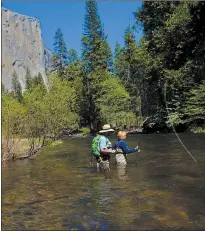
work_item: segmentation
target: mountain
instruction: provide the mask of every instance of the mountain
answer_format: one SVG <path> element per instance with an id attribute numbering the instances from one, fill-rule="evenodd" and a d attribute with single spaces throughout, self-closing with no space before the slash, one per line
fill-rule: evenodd
<path id="1" fill-rule="evenodd" d="M 41 34 L 41 28 L 40 21 L 34 18 L 28 16 L 22 15 L 2 7 L 2 82 L 5 88 L 11 91 L 12 85 L 12 74 L 15 70 L 17 74 L 23 90 L 25 89 L 25 81 L 26 67 L 30 70 L 32 76 L 38 75 L 39 71 L 42 75 L 45 85 L 47 82 L 46 72 L 50 65 L 50 58 L 52 53 L 49 49 L 44 46 L 43 40 Z"/>

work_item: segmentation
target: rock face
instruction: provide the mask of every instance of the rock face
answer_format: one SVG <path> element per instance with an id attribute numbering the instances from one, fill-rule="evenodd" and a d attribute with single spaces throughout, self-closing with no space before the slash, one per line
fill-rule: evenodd
<path id="1" fill-rule="evenodd" d="M 51 65 L 51 61 L 52 51 L 46 47 L 45 48 L 44 52 L 45 56 L 45 67 L 46 71 L 50 69 Z"/>
<path id="2" fill-rule="evenodd" d="M 43 80 L 46 85 L 47 81 L 45 72 L 49 68 L 50 62 L 51 51 L 45 48 L 42 38 L 41 33 L 41 28 L 40 21 L 35 19 L 34 18 L 19 14 L 4 8 L 2 8 L 2 82 L 5 88 L 11 91 L 12 87 L 12 75 L 15 70 L 17 74 L 23 90 L 25 89 L 25 81 L 26 67 L 30 70 L 32 76 L 38 75 L 39 71 L 42 74 Z"/>

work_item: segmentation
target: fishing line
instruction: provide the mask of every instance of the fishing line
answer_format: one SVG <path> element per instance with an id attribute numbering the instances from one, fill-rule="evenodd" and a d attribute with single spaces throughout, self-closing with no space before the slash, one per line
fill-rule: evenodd
<path id="1" fill-rule="evenodd" d="M 172 122 L 171 120 L 171 125 L 177 138 L 186 151 L 192 158 L 196 163 L 197 161 L 186 147 L 178 135 L 176 131 Z M 168 116 L 170 116 L 170 115 L 167 104 L 166 97 L 166 83 L 165 81 L 164 90 L 164 94 L 165 104 Z"/>

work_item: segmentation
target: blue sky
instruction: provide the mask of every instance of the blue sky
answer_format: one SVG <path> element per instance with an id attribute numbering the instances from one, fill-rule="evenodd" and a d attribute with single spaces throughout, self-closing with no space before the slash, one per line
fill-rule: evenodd
<path id="1" fill-rule="evenodd" d="M 6 1 L 2 2 L 2 6 L 19 13 L 33 17 L 40 20 L 42 28 L 42 34 L 44 43 L 49 49 L 53 50 L 53 39 L 55 32 L 60 27 L 63 33 L 65 41 L 67 45 L 68 49 L 75 48 L 80 55 L 81 49 L 81 39 L 83 31 L 84 18 L 85 12 L 85 1 L 58 1 L 60 2 L 54 1 L 49 2 L 47 1 L 43 2 L 35 1 L 31 2 L 31 1 L 25 2 L 27 1 L 17 2 Z M 135 2 L 131 1 L 98 1 L 98 10 L 105 32 L 108 36 L 108 41 L 110 46 L 113 52 L 117 41 L 123 46 L 124 45 L 123 34 L 124 36 L 124 31 L 129 24 L 134 24 L 135 20 L 133 14 L 141 5 L 142 3 L 138 1 Z M 137 42 L 142 35 L 142 31 L 135 33 L 136 38 Z"/>

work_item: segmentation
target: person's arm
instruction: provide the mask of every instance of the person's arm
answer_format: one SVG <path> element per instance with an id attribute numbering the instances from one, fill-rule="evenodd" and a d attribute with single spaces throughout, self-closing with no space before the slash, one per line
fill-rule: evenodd
<path id="1" fill-rule="evenodd" d="M 99 143 L 100 153 L 105 153 L 110 154 L 114 153 L 112 154 L 116 153 L 116 151 L 111 149 L 108 149 L 107 146 L 107 141 L 105 137 L 101 137 Z"/>
<path id="2" fill-rule="evenodd" d="M 122 148 L 123 152 L 126 153 L 133 153 L 137 151 L 137 149 L 136 148 L 132 149 L 129 149 L 125 141 L 121 140 L 119 143 L 120 148 Z"/>
<path id="3" fill-rule="evenodd" d="M 116 143 L 112 145 L 112 149 L 116 149 L 117 147 Z"/>

